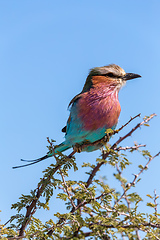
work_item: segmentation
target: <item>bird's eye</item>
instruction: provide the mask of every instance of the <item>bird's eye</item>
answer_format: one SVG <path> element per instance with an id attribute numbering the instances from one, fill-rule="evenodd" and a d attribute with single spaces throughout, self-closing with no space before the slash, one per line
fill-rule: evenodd
<path id="1" fill-rule="evenodd" d="M 110 77 L 114 77 L 114 74 L 110 72 L 111 73 L 106 74 L 106 76 Z"/>

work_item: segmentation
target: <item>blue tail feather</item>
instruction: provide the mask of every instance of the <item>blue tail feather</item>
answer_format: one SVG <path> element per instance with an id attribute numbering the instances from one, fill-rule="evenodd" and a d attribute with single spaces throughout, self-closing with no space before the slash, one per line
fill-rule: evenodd
<path id="1" fill-rule="evenodd" d="M 21 159 L 21 161 L 28 162 L 27 164 L 13 167 L 13 169 L 23 167 L 29 166 L 35 164 L 48 158 L 53 156 L 53 153 L 48 153 L 48 154 L 40 158 L 32 160 L 27 160 Z M 70 148 L 70 146 L 66 144 L 64 143 L 66 142 L 63 142 L 57 146 L 54 151 L 55 154 L 59 152 L 62 152 Z"/>
<path id="2" fill-rule="evenodd" d="M 63 142 L 56 147 L 55 148 L 54 153 L 61 152 L 62 152 L 72 147 L 70 146 L 64 142 Z"/>

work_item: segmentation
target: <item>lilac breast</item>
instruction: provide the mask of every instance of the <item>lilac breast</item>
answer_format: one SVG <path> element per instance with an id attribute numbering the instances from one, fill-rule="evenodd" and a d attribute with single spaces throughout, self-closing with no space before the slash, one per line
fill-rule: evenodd
<path id="1" fill-rule="evenodd" d="M 110 128 L 117 124 L 119 115 L 121 110 L 121 108 L 118 99 L 118 93 L 115 89 L 115 91 L 107 91 L 106 88 L 95 88 L 91 89 L 86 93 L 84 93 L 77 103 L 78 112 L 78 116 L 81 120 L 82 121 L 84 130 L 91 131 L 89 130 L 93 131 L 103 127 Z"/>

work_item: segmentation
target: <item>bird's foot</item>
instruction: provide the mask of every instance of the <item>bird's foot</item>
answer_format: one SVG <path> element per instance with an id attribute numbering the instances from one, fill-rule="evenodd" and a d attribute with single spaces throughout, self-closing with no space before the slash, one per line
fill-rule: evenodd
<path id="1" fill-rule="evenodd" d="M 73 150 L 76 152 L 80 153 L 82 150 L 82 146 L 80 144 L 76 143 L 73 147 Z"/>
<path id="2" fill-rule="evenodd" d="M 109 134 L 104 135 L 106 136 L 101 140 L 101 142 L 104 146 L 106 143 L 107 141 L 108 143 L 110 138 Z"/>
<path id="3" fill-rule="evenodd" d="M 114 130 L 110 128 L 108 129 L 107 129 L 105 133 L 106 133 L 105 138 L 104 136 L 104 141 L 107 142 L 111 139 L 109 138 L 120 131 L 118 130 Z"/>

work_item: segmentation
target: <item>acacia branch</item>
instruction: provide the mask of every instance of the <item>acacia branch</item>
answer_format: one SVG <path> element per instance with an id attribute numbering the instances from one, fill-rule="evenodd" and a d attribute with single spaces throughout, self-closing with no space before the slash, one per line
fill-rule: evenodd
<path id="1" fill-rule="evenodd" d="M 137 224 L 139 223 L 135 224 L 125 224 L 121 225 L 122 228 L 131 228 L 135 229 L 136 228 L 141 229 L 142 226 L 149 227 L 151 227 L 160 229 L 160 224 L 153 223 L 149 222 L 140 222 L 142 223 Z M 112 225 L 106 224 L 102 224 L 101 222 L 97 222 L 95 223 L 90 223 L 90 226 L 94 225 L 98 225 L 108 228 L 116 228 L 117 226 L 110 224 Z M 119 224 L 118 222 L 118 226 L 121 226 Z"/>
<path id="2" fill-rule="evenodd" d="M 125 229 L 135 229 L 135 228 L 140 230 L 144 230 L 142 228 L 142 226 L 145 227 L 149 227 L 156 228 L 160 229 L 160 224 L 156 224 L 148 222 L 144 222 L 146 223 L 134 224 L 126 224 L 119 226 L 119 225 L 117 226 Z M 96 225 L 101 226 L 106 228 L 110 228 L 113 229 L 118 227 L 115 225 L 103 224 L 99 222 L 96 223 L 91 223 L 90 226 Z M 92 232 L 88 232 L 86 233 L 88 237 L 89 236 L 90 236 L 94 233 Z M 160 240 L 160 238 L 158 236 L 154 235 L 157 240 Z"/>
<path id="3" fill-rule="evenodd" d="M 36 194 L 34 200 L 33 199 L 31 203 L 26 209 L 26 213 L 24 217 L 24 220 L 19 231 L 19 235 L 18 238 L 9 238 L 12 239 L 19 239 L 24 238 L 24 231 L 29 223 L 32 215 L 36 212 L 37 208 L 37 203 L 39 199 L 44 191 L 46 186 L 46 182 L 50 183 L 52 177 L 61 167 L 64 163 L 60 162 L 59 164 L 57 160 L 56 159 L 57 162 L 54 169 L 53 168 L 52 174 L 42 179 L 36 190 Z M 128 137 L 135 131 L 140 127 L 152 119 L 157 114 L 152 114 L 152 115 L 136 125 L 132 130 L 122 137 L 119 138 L 111 147 L 108 152 L 103 153 L 103 158 L 104 160 L 111 154 L 112 150 L 118 150 L 117 148 L 118 144 Z M 88 188 L 97 172 L 100 168 L 105 162 L 106 161 L 98 163 L 97 165 L 92 171 L 86 183 L 86 188 Z M 80 203 L 76 206 L 72 200 L 67 187 L 65 184 L 65 180 L 62 178 L 66 191 L 73 207 L 71 213 L 73 213 L 78 209 L 88 203 L 87 201 Z M 106 133 L 106 136 L 100 140 L 93 143 L 85 143 L 80 147 L 85 148 L 86 146 L 93 145 L 91 146 L 96 145 L 99 143 L 103 143 L 107 141 L 108 141 L 108 136 Z M 138 117 L 140 117 L 140 113 L 134 117 L 130 119 L 127 123 L 117 130 L 114 131 L 109 134 L 109 137 L 114 134 L 117 133 L 130 123 L 133 120 Z M 56 224 L 61 225 L 59 224 L 64 224 L 65 220 L 66 219 L 60 219 L 58 223 Z M 48 141 L 53 152 L 53 156 L 55 156 L 54 153 L 54 149 L 51 142 L 50 142 L 48 138 Z M 66 158 L 70 158 L 76 153 L 75 148 L 70 155 Z M 54 228 L 52 227 L 48 233 L 48 236 L 52 234 Z M 135 146 L 134 149 L 139 149 L 137 148 L 142 146 L 143 145 L 138 145 L 140 146 Z M 133 180 L 133 184 L 136 181 L 137 177 Z M 154 158 L 160 154 L 158 152 L 158 154 L 154 156 Z M 119 146 L 119 150 L 124 150 L 122 149 L 121 149 Z M 123 195 L 122 198 L 125 194 L 125 191 Z M 149 165 L 149 163 L 152 159 L 148 162 Z M 141 174 L 142 170 L 141 171 L 139 174 Z M 147 163 L 146 166 L 144 167 L 147 167 Z M 133 149 L 133 147 L 130 148 Z"/>
<path id="4" fill-rule="evenodd" d="M 129 147 L 130 146 L 122 147 L 118 147 L 114 150 L 118 151 L 125 150 L 123 151 L 130 150 L 137 150 L 142 147 L 146 147 L 146 144 L 140 144 L 138 145 L 137 145 Z"/>
<path id="5" fill-rule="evenodd" d="M 103 154 L 103 159 L 105 160 L 109 155 L 112 151 L 112 150 L 116 150 L 118 144 L 124 140 L 126 138 L 130 136 L 131 136 L 131 134 L 144 124 L 150 121 L 156 114 L 152 114 L 151 116 L 147 118 L 143 121 L 139 123 L 128 133 L 122 137 L 121 137 L 115 142 L 107 153 Z M 86 188 L 88 188 L 97 172 L 100 168 L 105 162 L 101 162 L 97 164 L 97 165 L 92 171 L 86 183 Z M 71 213 L 73 213 L 81 207 L 90 202 L 92 200 L 89 200 L 89 202 L 84 201 L 79 203 L 76 207 L 71 210 Z M 104 137 L 104 138 L 91 144 L 90 143 L 86 143 L 81 146 L 83 148 L 90 145 L 95 145 L 106 140 L 106 137 Z M 126 126 L 133 120 L 138 117 L 140 117 L 140 114 L 137 115 L 129 120 L 126 124 L 121 127 L 120 130 L 121 130 Z M 54 226 L 52 230 L 50 230 L 50 236 L 53 232 Z M 74 149 L 73 153 L 77 152 Z M 61 223 L 61 218 L 58 223 L 58 225 L 60 221 Z M 120 131 L 116 131 L 114 134 Z M 138 150 L 138 147 L 137 148 Z M 125 193 L 124 194 L 125 196 Z"/>
<path id="6" fill-rule="evenodd" d="M 127 184 L 127 186 L 124 191 L 120 198 L 115 202 L 115 204 L 113 208 L 117 205 L 117 202 L 118 204 L 123 197 L 124 199 L 124 197 L 126 193 L 130 188 L 136 184 L 136 181 L 140 175 L 141 174 L 145 171 L 144 170 L 148 169 L 148 166 L 149 164 L 152 160 L 160 155 L 160 152 L 159 152 L 154 156 L 149 158 L 149 159 L 145 166 L 140 170 L 138 174 L 134 174 L 134 178 L 132 182 Z"/>
<path id="7" fill-rule="evenodd" d="M 139 123 L 130 131 L 125 135 L 124 136 L 119 138 L 111 147 L 107 152 L 103 154 L 103 159 L 105 160 L 109 155 L 112 151 L 112 150 L 116 150 L 118 144 L 128 137 L 132 135 L 133 131 L 134 132 L 143 125 L 150 121 L 155 115 L 156 117 L 156 114 L 152 114 L 151 116 L 147 118 L 143 121 Z M 92 171 L 87 181 L 86 186 L 89 187 L 89 186 L 92 182 L 93 179 L 97 172 L 100 168 L 105 162 L 106 161 L 102 162 L 101 162 L 97 164 L 97 165 Z M 128 124 L 139 115 L 134 116 L 136 117 L 130 119 L 126 124 L 121 127 L 121 129 Z"/>
<path id="8" fill-rule="evenodd" d="M 59 172 L 60 170 L 60 175 L 61 175 L 64 187 L 66 192 L 68 196 L 68 200 L 69 199 L 71 203 L 73 208 L 75 208 L 76 207 L 73 200 L 72 199 L 72 198 L 68 189 L 68 187 L 65 180 L 64 176 L 60 168 Z"/>
<path id="9" fill-rule="evenodd" d="M 140 240 L 141 240 L 141 237 L 140 237 L 138 229 L 137 228 L 135 232 L 136 232 L 137 239 Z"/>
<path id="10" fill-rule="evenodd" d="M 104 145 L 104 143 L 108 142 L 111 136 L 112 136 L 118 133 L 132 121 L 136 118 L 139 117 L 140 117 L 141 114 L 137 114 L 136 116 L 130 118 L 130 119 L 126 124 L 122 125 L 119 129 L 115 130 L 109 129 L 112 131 L 110 132 L 108 134 L 106 129 L 106 135 L 102 138 L 101 139 L 96 141 L 92 143 L 91 143 L 87 141 L 83 143 L 83 145 L 76 144 L 79 146 L 77 147 L 80 147 L 81 151 L 87 147 L 90 146 L 100 145 L 98 146 L 102 145 L 100 144 Z M 74 151 L 75 153 L 77 148 L 75 146 Z M 155 116 L 157 114 L 151 114 Z M 76 152 L 80 152 L 78 148 L 78 151 Z M 152 117 L 147 121 L 148 122 Z M 118 146 L 118 143 L 117 144 Z"/>
<path id="11" fill-rule="evenodd" d="M 19 233 L 19 237 L 23 236 L 25 228 L 26 228 L 30 220 L 31 216 L 35 213 L 36 209 L 36 205 L 44 190 L 46 186 L 46 183 L 43 184 L 43 182 L 50 182 L 52 176 L 48 176 L 48 177 L 43 179 L 41 182 L 42 182 L 40 186 L 38 186 L 36 195 L 34 201 L 33 199 L 30 205 L 26 207 L 26 213 L 24 219 L 24 220 L 20 229 Z M 53 172 L 54 175 L 58 170 L 59 170 L 62 165 L 63 164 L 60 164 L 56 166 Z"/>

